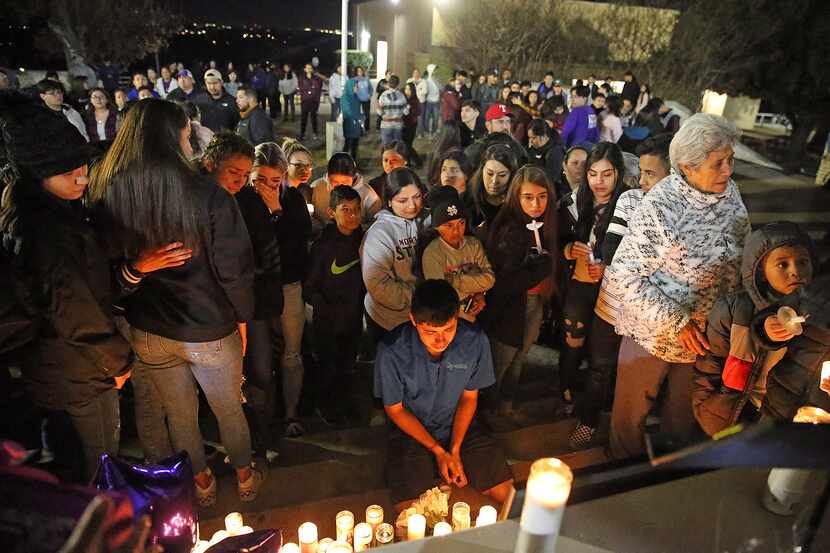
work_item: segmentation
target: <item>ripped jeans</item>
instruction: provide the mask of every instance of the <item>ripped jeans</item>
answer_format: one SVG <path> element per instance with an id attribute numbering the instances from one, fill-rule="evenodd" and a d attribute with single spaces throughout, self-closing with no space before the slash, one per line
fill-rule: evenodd
<path id="1" fill-rule="evenodd" d="M 600 283 L 587 283 L 571 279 L 567 284 L 562 312 L 562 325 L 565 341 L 561 352 L 559 364 L 559 374 L 560 394 L 573 388 L 575 377 L 583 358 L 585 344 L 594 314 L 594 310 L 600 287 Z"/>

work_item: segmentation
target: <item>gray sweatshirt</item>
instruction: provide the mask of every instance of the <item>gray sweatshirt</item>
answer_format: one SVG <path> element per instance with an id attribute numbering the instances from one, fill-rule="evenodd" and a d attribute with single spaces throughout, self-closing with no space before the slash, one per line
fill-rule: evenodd
<path id="1" fill-rule="evenodd" d="M 387 210 L 380 210 L 375 221 L 366 233 L 361 250 L 362 275 L 367 291 L 364 302 L 365 309 L 371 318 L 379 325 L 388 330 L 392 329 L 408 320 L 411 300 L 416 282 L 412 269 L 418 235 L 418 225 L 415 220 L 409 220 L 398 216 Z"/>

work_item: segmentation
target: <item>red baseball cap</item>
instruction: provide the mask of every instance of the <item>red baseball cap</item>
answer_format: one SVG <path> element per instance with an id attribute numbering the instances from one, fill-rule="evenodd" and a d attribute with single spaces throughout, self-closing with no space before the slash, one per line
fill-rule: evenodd
<path id="1" fill-rule="evenodd" d="M 504 118 L 505 117 L 512 117 L 512 113 L 510 109 L 507 105 L 499 103 L 495 103 L 489 107 L 486 113 L 485 117 L 485 121 L 489 122 L 490 121 Z"/>

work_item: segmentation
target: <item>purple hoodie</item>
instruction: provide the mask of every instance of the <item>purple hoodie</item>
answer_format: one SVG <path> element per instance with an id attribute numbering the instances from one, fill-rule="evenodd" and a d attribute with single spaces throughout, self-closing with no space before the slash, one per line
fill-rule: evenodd
<path id="1" fill-rule="evenodd" d="M 589 142 L 594 144 L 599 141 L 599 131 L 597 117 L 593 108 L 590 104 L 572 109 L 566 119 L 561 136 L 566 148 L 582 143 Z"/>

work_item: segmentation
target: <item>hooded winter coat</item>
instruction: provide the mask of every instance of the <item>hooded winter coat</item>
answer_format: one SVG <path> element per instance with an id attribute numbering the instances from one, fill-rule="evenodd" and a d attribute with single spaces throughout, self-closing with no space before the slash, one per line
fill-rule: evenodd
<path id="1" fill-rule="evenodd" d="M 369 316 L 379 325 L 388 331 L 408 320 L 411 300 L 417 279 L 413 271 L 413 263 L 419 231 L 419 221 L 402 218 L 385 209 L 379 212 L 374 223 L 367 232 L 361 250 L 362 273 L 367 292 L 364 302 L 364 306 Z"/>
<path id="2" fill-rule="evenodd" d="M 800 407 L 807 405 L 816 406 L 830 412 L 830 395 L 819 388 L 819 379 L 823 362 L 830 359 L 830 275 L 824 274 L 805 287 L 804 295 L 800 307 L 800 312 L 811 314 L 805 325 L 803 334 L 783 344 L 787 346 L 787 354 L 769 375 L 767 384 L 768 388 L 762 407 L 762 415 L 780 421 L 791 421 Z M 779 306 L 773 305 L 770 309 L 759 313 L 753 320 L 752 328 L 761 344 L 771 344 L 763 333 L 763 320 Z"/>
<path id="3" fill-rule="evenodd" d="M 787 245 L 801 245 L 813 251 L 809 237 L 794 223 L 773 223 L 758 229 L 750 235 L 745 246 L 741 268 L 742 290 L 721 297 L 714 305 L 708 317 L 706 332 L 711 350 L 696 360 L 693 393 L 693 407 L 696 418 L 706 433 L 712 435 L 736 423 L 748 401 L 758 409 L 766 392 L 767 376 L 772 368 L 779 362 L 786 352 L 784 344 L 776 344 L 777 349 L 770 351 L 753 338 L 751 326 L 754 315 L 774 304 L 784 303 L 798 308 L 798 293 L 782 295 L 771 289 L 766 283 L 763 270 L 764 259 L 773 249 Z"/>

